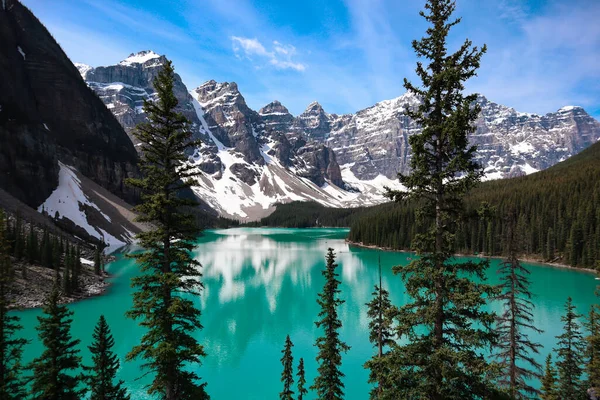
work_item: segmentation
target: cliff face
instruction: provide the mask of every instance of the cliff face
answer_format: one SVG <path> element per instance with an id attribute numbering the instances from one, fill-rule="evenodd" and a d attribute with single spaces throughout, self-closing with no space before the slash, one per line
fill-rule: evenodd
<path id="1" fill-rule="evenodd" d="M 0 170 L 0 186 L 33 208 L 44 202 L 58 185 L 59 161 L 75 168 L 81 173 L 109 191 L 127 200 L 134 200 L 134 192 L 123 184 L 123 179 L 137 173 L 137 154 L 131 141 L 117 120 L 81 78 L 79 72 L 46 29 L 28 9 L 15 0 L 4 0 L 0 5 Z"/>

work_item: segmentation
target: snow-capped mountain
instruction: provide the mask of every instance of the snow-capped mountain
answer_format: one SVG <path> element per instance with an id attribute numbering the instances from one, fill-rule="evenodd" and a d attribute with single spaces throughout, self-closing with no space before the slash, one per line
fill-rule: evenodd
<path id="1" fill-rule="evenodd" d="M 411 154 L 407 139 L 421 128 L 404 114 L 405 109 L 418 106 L 420 100 L 410 93 L 382 102 L 353 114 L 339 115 L 327 113 L 318 102 L 311 103 L 303 113 L 295 117 L 278 101 L 267 104 L 257 112 L 249 108 L 235 83 L 208 81 L 190 92 L 177 75 L 175 89 L 180 109 L 191 122 L 193 131 L 203 143 L 189 158 L 202 173 L 194 190 L 199 196 L 222 215 L 242 219 L 255 219 L 270 213 L 276 203 L 297 200 L 313 200 L 329 206 L 342 207 L 373 204 L 383 201 L 383 186 L 394 186 L 396 174 L 408 172 Z M 591 117 L 580 107 L 566 107 L 544 116 L 522 113 L 489 101 L 480 95 L 477 100 L 482 109 L 475 132 L 470 141 L 478 146 L 478 159 L 485 169 L 487 180 L 531 173 L 548 167 L 575 154 L 600 139 L 600 123 Z M 131 55 L 117 65 L 97 68 L 77 64 L 79 71 L 88 84 L 100 97 L 129 133 L 136 124 L 146 119 L 142 109 L 143 99 L 153 99 L 152 80 L 166 59 L 150 50 Z"/>

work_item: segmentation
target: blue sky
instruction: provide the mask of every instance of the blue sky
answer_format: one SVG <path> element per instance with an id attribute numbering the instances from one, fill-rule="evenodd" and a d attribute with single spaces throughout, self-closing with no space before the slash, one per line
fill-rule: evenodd
<path id="1" fill-rule="evenodd" d="M 397 97 L 403 93 L 402 80 L 405 76 L 416 82 L 414 71 L 416 58 L 409 43 L 423 35 L 426 25 L 418 13 L 425 0 L 63 0 L 22 0 L 48 28 L 74 62 L 82 62 L 94 66 L 115 64 L 133 52 L 151 49 L 170 58 L 190 90 L 210 79 L 236 82 L 250 107 L 257 109 L 275 99 L 280 100 L 294 114 L 300 114 L 311 101 L 318 100 L 329 113 L 354 112 L 382 100 Z M 456 16 L 464 18 L 451 35 L 451 43 L 455 48 L 467 36 L 477 45 L 487 44 L 488 52 L 483 58 L 479 76 L 468 83 L 467 90 L 482 93 L 490 99 L 521 111 L 545 114 L 566 105 L 581 105 L 597 119 L 600 115 L 600 0 L 458 0 Z"/>

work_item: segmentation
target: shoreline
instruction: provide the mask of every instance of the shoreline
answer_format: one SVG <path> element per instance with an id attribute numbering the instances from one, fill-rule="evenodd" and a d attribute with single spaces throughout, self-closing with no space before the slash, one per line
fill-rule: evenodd
<path id="1" fill-rule="evenodd" d="M 597 276 L 600 275 L 600 272 L 591 268 L 585 268 L 573 267 L 567 264 L 552 262 L 545 262 L 529 257 L 519 257 L 519 260 L 530 263 L 534 263 L 541 266 L 558 268 L 584 272 L 593 274 Z M 414 253 L 414 251 L 408 250 L 401 250 L 372 245 L 367 245 L 360 242 L 355 242 L 345 239 L 345 241 L 348 245 L 364 248 L 375 249 L 377 250 L 395 252 Z M 472 254 L 457 253 L 453 256 L 478 258 L 499 259 L 505 259 L 501 256 L 477 256 Z"/>

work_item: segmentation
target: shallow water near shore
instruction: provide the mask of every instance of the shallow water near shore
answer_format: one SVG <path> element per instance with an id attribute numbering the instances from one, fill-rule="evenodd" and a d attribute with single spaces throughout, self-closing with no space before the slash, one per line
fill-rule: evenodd
<path id="1" fill-rule="evenodd" d="M 374 352 L 368 341 L 368 322 L 365 303 L 369 301 L 378 276 L 378 258 L 382 258 L 383 286 L 389 290 L 394 304 L 401 305 L 407 301 L 401 279 L 391 273 L 391 266 L 409 263 L 411 254 L 348 246 L 344 241 L 348 229 L 289 229 L 241 228 L 208 231 L 199 240 L 194 256 L 202 263 L 205 288 L 196 300 L 202 311 L 203 330 L 196 334 L 208 354 L 198 372 L 208 384 L 207 390 L 213 399 L 275 399 L 280 391 L 281 353 L 287 333 L 294 343 L 293 353 L 295 367 L 300 357 L 304 358 L 308 385 L 312 384 L 316 371 L 314 340 L 320 333 L 314 325 L 319 310 L 316 301 L 324 281 L 321 273 L 327 248 L 332 247 L 337 252 L 342 292 L 341 296 L 346 302 L 338 310 L 343 323 L 341 336 L 352 348 L 343 358 L 343 371 L 345 375 L 346 399 L 368 399 L 368 371 L 362 367 Z M 135 379 L 142 375 L 139 362 L 124 362 L 125 355 L 139 340 L 143 332 L 136 322 L 128 319 L 124 315 L 132 304 L 129 280 L 138 273 L 134 262 L 118 252 L 116 260 L 108 265 L 112 284 L 105 295 L 68 305 L 75 312 L 72 330 L 74 337 L 79 338 L 84 362 L 89 363 L 88 347 L 93 329 L 101 313 L 105 315 L 116 341 L 115 349 L 122 361 L 119 378 L 126 381 L 134 399 L 147 399 L 143 386 L 151 378 Z M 591 273 L 526 263 L 530 268 L 535 307 L 535 325 L 546 332 L 531 337 L 545 346 L 536 358 L 541 363 L 555 343 L 562 326 L 560 319 L 565 301 L 570 295 L 579 313 L 585 314 L 597 299 L 593 292 L 598 282 Z M 25 353 L 26 362 L 39 355 L 42 349 L 35 328 L 41 309 L 18 311 L 24 326 L 24 335 L 32 340 Z M 498 283 L 495 269 L 501 260 L 493 259 L 488 274 L 490 283 Z M 310 392 L 308 398 L 315 398 Z"/>

